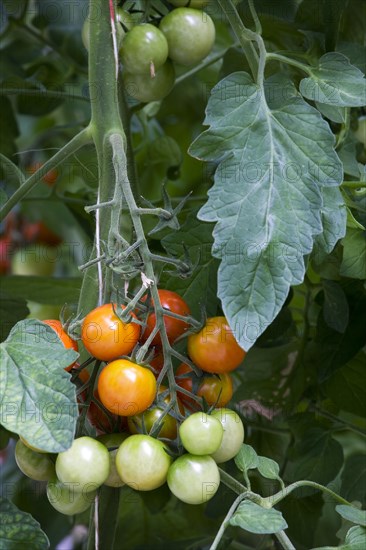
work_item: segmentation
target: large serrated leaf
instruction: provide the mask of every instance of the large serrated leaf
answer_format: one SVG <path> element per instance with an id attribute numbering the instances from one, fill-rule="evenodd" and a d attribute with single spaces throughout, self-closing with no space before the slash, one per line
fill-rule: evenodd
<path id="1" fill-rule="evenodd" d="M 350 63 L 348 58 L 341 53 L 329 52 L 322 56 L 319 60 L 318 67 L 311 69 L 311 76 L 300 81 L 300 91 L 304 97 L 325 104 L 348 107 L 364 106 L 366 102 L 366 81 L 362 72 L 356 67 Z"/>
<path id="2" fill-rule="evenodd" d="M 271 509 L 266 509 L 248 500 L 244 500 L 239 506 L 237 510 L 230 520 L 230 525 L 241 527 L 243 529 L 252 533 L 261 534 L 267 534 L 276 533 L 287 528 L 287 524 L 281 513 L 273 508 Z"/>
<path id="3" fill-rule="evenodd" d="M 1 393 L 0 400 L 0 422 L 9 430 L 23 436 L 32 445 L 45 451 L 56 453 L 63 451 L 70 447 L 73 441 L 78 413 L 76 401 L 75 387 L 70 381 L 70 375 L 63 369 L 77 359 L 78 355 L 74 350 L 66 349 L 51 327 L 38 321 L 29 319 L 17 323 L 10 333 L 6 341 L 0 344 L 0 360 L 1 364 L 0 381 Z"/>
<path id="4" fill-rule="evenodd" d="M 334 248 L 338 240 L 344 237 L 346 233 L 347 212 L 341 192 L 338 188 L 322 188 L 323 204 L 321 208 L 321 217 L 323 228 L 323 232 L 315 236 L 313 256 L 317 263 L 321 263 Z"/>
<path id="5" fill-rule="evenodd" d="M 209 192 L 209 200 L 198 213 L 201 220 L 215 222 L 213 255 L 221 260 L 218 276 L 218 294 L 222 301 L 224 312 L 241 346 L 247 350 L 277 315 L 287 296 L 290 286 L 301 282 L 305 274 L 304 257 L 312 251 L 315 236 L 322 232 L 322 187 L 336 187 L 342 180 L 342 166 L 334 150 L 334 137 L 319 112 L 297 95 L 293 85 L 276 76 L 267 82 L 265 95 L 247 73 L 234 73 L 220 82 L 213 90 L 207 108 L 205 123 L 211 127 L 201 134 L 191 146 L 190 154 L 203 160 L 220 162 L 215 175 L 215 183 Z"/>
<path id="6" fill-rule="evenodd" d="M 39 524 L 31 515 L 20 510 L 13 504 L 9 501 L 0 497 L 0 512 L 1 516 L 0 529 L 0 550 L 47 550 L 49 547 L 49 542 L 47 536 L 41 529 Z"/>
<path id="7" fill-rule="evenodd" d="M 343 258 L 340 270 L 340 274 L 343 276 L 358 279 L 366 279 L 366 232 L 358 229 L 349 228 L 346 235 L 342 240 L 343 250 Z"/>

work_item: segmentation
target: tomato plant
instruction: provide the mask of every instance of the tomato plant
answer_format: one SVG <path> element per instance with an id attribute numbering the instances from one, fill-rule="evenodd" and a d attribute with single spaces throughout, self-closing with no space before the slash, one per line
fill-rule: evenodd
<path id="1" fill-rule="evenodd" d="M 15 460 L 20 470 L 28 477 L 37 481 L 47 481 L 54 478 L 55 474 L 55 467 L 50 457 L 46 454 L 38 453 L 32 450 L 28 447 L 19 439 L 17 442 L 15 449 Z"/>
<path id="2" fill-rule="evenodd" d="M 218 375 L 204 375 L 200 377 L 186 364 L 182 363 L 178 368 L 176 372 L 176 380 L 178 385 L 186 390 L 203 398 L 209 406 L 224 407 L 231 399 L 233 395 L 233 387 L 231 375 L 225 372 Z M 198 407 L 197 401 L 185 394 L 180 393 L 180 398 L 185 406 L 193 410 Z M 189 375 L 188 377 L 183 375 Z"/>
<path id="3" fill-rule="evenodd" d="M 148 434 L 153 427 L 155 422 L 159 422 L 160 418 L 162 421 L 161 428 L 158 435 L 161 438 L 175 439 L 177 435 L 177 421 L 172 414 L 169 413 L 164 417 L 164 407 L 168 407 L 171 400 L 169 395 L 163 399 L 163 403 L 153 406 L 144 412 L 137 415 L 132 416 L 128 418 L 128 428 L 132 434 L 142 432 L 144 428 Z M 160 385 L 158 394 L 169 391 L 167 387 Z M 181 414 L 184 415 L 184 408 L 178 399 L 178 406 Z"/>
<path id="4" fill-rule="evenodd" d="M 179 435 L 183 445 L 188 452 L 195 455 L 207 455 L 215 453 L 220 447 L 223 436 L 223 428 L 218 419 L 202 412 L 194 413 L 184 420 L 179 429 Z"/>
<path id="5" fill-rule="evenodd" d="M 215 409 L 210 415 L 218 420 L 219 420 L 223 428 L 223 435 L 221 443 L 218 449 L 211 454 L 212 458 L 218 463 L 225 462 L 235 457 L 238 453 L 244 441 L 244 426 L 238 414 L 233 410 L 225 408 Z"/>
<path id="6" fill-rule="evenodd" d="M 125 0 L 14 2 L 1 2 L 1 52 L 4 66 L 0 104 L 5 139 L 0 140 L 1 403 L 0 436 L 3 493 L 0 502 L 4 546 L 105 548 L 112 550 L 166 547 L 189 548 L 341 548 L 366 547 L 364 514 L 366 503 L 363 487 L 365 424 L 366 275 L 365 148 L 366 85 L 364 55 L 365 18 L 363 0 L 336 2 L 328 0 Z M 66 319 L 62 329 L 79 345 L 78 364 L 73 345 L 66 348 L 42 319 Z M 77 516 L 64 522 L 61 513 Z"/>
<path id="7" fill-rule="evenodd" d="M 218 468 L 214 460 L 209 456 L 198 456 L 190 454 L 184 454 L 173 462 L 168 472 L 167 481 L 170 490 L 178 499 L 189 504 L 201 504 L 211 499 L 218 490 L 220 482 L 220 477 Z"/>
<path id="8" fill-rule="evenodd" d="M 188 304 L 175 292 L 164 289 L 159 289 L 158 293 L 161 304 L 163 308 L 175 314 L 182 316 L 186 316 L 190 314 L 190 310 Z M 189 325 L 184 321 L 180 319 L 164 315 L 164 323 L 168 338 L 170 342 L 173 342 L 187 330 Z M 146 327 L 142 336 L 144 341 L 149 337 L 156 325 L 156 313 L 152 313 L 147 316 Z M 158 333 L 153 339 L 151 343 L 156 346 L 161 344 L 161 338 Z"/>
<path id="9" fill-rule="evenodd" d="M 187 66 L 196 64 L 206 57 L 210 52 L 214 44 L 215 38 L 215 26 L 210 16 L 198 10 L 183 7 L 179 7 L 168 14 L 163 18 L 160 24 L 160 28 L 167 40 L 168 44 L 170 58 L 180 64 Z"/>
<path id="10" fill-rule="evenodd" d="M 133 27 L 125 36 L 122 42 L 120 51 L 122 63 L 128 72 L 134 74 L 143 74 L 150 75 L 152 70 L 152 77 L 154 72 L 164 65 L 168 56 L 168 43 L 163 33 L 157 28 L 150 24 L 141 24 Z"/>
<path id="11" fill-rule="evenodd" d="M 58 454 L 55 465 L 57 478 L 64 484 L 72 484 L 75 491 L 84 493 L 94 490 L 104 483 L 108 477 L 110 472 L 110 463 L 108 450 L 103 444 L 90 437 L 85 436 L 75 439 L 71 447 L 67 450 Z"/>
<path id="12" fill-rule="evenodd" d="M 116 315 L 115 310 L 116 305 L 110 303 L 101 306 L 92 310 L 85 318 L 82 325 L 82 342 L 89 353 L 98 359 L 105 361 L 110 361 L 116 359 L 120 356 L 125 355 L 132 351 L 138 340 L 140 333 L 140 326 L 133 322 L 125 323 Z M 132 319 L 137 317 L 132 312 Z"/>
<path id="13" fill-rule="evenodd" d="M 198 367 L 204 371 L 214 373 L 225 373 L 230 372 L 238 367 L 245 357 L 245 351 L 240 348 L 230 327 L 224 317 L 213 317 L 208 319 L 204 327 L 199 332 L 188 337 L 188 352 L 191 359 Z"/>
<path id="14" fill-rule="evenodd" d="M 169 467 L 171 463 L 171 459 L 162 442 L 147 435 L 137 434 L 129 437 L 121 444 L 117 452 L 116 459 L 116 465 L 117 471 L 122 481 L 137 491 L 149 491 L 157 488 L 164 484 L 166 480 Z"/>
<path id="15" fill-rule="evenodd" d="M 156 380 L 152 372 L 147 368 L 141 366 L 128 360 L 119 360 L 109 363 L 102 371 L 98 380 L 98 393 L 101 401 L 106 408 L 112 413 L 123 416 L 130 416 L 138 414 L 148 408 L 152 403 L 156 394 Z"/>

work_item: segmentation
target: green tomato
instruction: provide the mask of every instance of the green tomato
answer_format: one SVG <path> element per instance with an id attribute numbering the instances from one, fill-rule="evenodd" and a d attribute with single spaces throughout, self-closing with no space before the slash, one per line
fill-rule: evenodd
<path id="1" fill-rule="evenodd" d="M 81 513 L 88 509 L 94 500 L 96 495 L 96 491 L 86 492 L 79 492 L 75 490 L 72 484 L 66 485 L 57 480 L 47 482 L 47 496 L 50 503 L 58 512 L 67 515 L 72 515 Z"/>
<path id="2" fill-rule="evenodd" d="M 183 445 L 188 452 L 195 455 L 208 455 L 213 453 L 219 449 L 223 436 L 223 427 L 218 419 L 203 412 L 198 412 L 193 414 L 183 421 L 179 429 L 179 435 Z"/>
<path id="3" fill-rule="evenodd" d="M 121 479 L 128 485 L 134 489 L 140 491 L 147 491 L 155 489 L 159 487 L 165 483 L 169 467 L 171 463 L 171 458 L 166 451 L 165 445 L 159 440 L 147 435 L 137 434 L 129 437 L 121 444 L 118 450 L 116 458 L 116 465 L 117 471 Z"/>
<path id="4" fill-rule="evenodd" d="M 140 74 L 148 76 L 159 69 L 166 62 L 168 55 L 168 43 L 163 33 L 153 25 L 147 23 L 145 24 L 137 25 L 127 32 L 122 42 L 120 50 L 121 60 L 124 66 L 125 70 L 132 74 Z"/>
<path id="5" fill-rule="evenodd" d="M 220 482 L 220 474 L 216 462 L 209 456 L 197 456 L 190 454 L 185 454 L 175 460 L 169 469 L 167 479 L 168 486 L 172 493 L 180 500 L 189 504 L 201 504 L 206 502 L 214 496 L 218 489 Z"/>
<path id="6" fill-rule="evenodd" d="M 182 7 L 173 10 L 163 18 L 160 24 L 160 29 L 164 34 L 167 40 L 169 49 L 169 57 L 174 61 L 182 65 L 188 66 L 196 64 L 205 58 L 210 52 L 214 44 L 215 38 L 215 27 L 213 22 L 209 15 L 201 11 L 189 8 Z"/>
<path id="7" fill-rule="evenodd" d="M 59 318 L 60 312 L 63 306 L 52 305 L 35 302 L 28 300 L 27 302 L 27 306 L 30 312 L 26 318 L 32 318 L 40 320 L 57 319 Z"/>
<path id="8" fill-rule="evenodd" d="M 11 272 L 13 275 L 36 276 L 51 276 L 54 272 L 58 255 L 57 248 L 39 244 L 34 244 L 29 247 L 18 249 L 14 254 L 11 260 Z"/>
<path id="9" fill-rule="evenodd" d="M 108 450 L 102 443 L 90 437 L 85 436 L 74 440 L 72 446 L 66 451 L 59 453 L 56 462 L 56 473 L 59 480 L 65 484 L 73 484 L 74 491 L 86 492 L 94 490 L 105 482 L 109 475 L 110 471 L 110 462 Z"/>
<path id="10" fill-rule="evenodd" d="M 218 463 L 222 463 L 234 458 L 239 451 L 244 441 L 244 426 L 238 414 L 233 410 L 225 408 L 221 408 L 213 411 L 210 415 L 219 420 L 223 428 L 223 438 L 220 447 L 215 452 L 211 454 L 212 458 Z"/>
<path id="11" fill-rule="evenodd" d="M 55 477 L 55 466 L 49 455 L 35 452 L 28 447 L 19 439 L 15 447 L 15 459 L 18 466 L 24 475 L 36 481 L 49 481 Z"/>
<path id="12" fill-rule="evenodd" d="M 175 71 L 172 63 L 168 60 L 155 74 L 156 75 L 152 78 L 149 74 L 143 75 L 132 74 L 124 71 L 123 78 L 124 87 L 129 95 L 138 101 L 145 102 L 157 101 L 162 99 L 167 96 L 174 86 L 175 78 Z"/>
<path id="13" fill-rule="evenodd" d="M 169 0 L 169 3 L 176 7 L 188 7 L 198 9 L 202 9 L 202 8 L 207 6 L 208 5 L 210 0 Z"/>
<path id="14" fill-rule="evenodd" d="M 97 440 L 104 444 L 107 448 L 109 452 L 110 464 L 110 473 L 104 484 L 111 487 L 120 487 L 124 485 L 124 483 L 121 479 L 117 471 L 116 464 L 116 457 L 118 449 L 120 445 L 129 435 L 125 433 L 112 433 L 110 434 L 104 434 L 97 437 Z"/>

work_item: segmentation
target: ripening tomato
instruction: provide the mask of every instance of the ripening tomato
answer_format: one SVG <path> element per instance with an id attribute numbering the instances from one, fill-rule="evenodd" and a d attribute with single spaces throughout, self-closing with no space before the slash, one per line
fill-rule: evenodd
<path id="1" fill-rule="evenodd" d="M 72 349 L 78 352 L 78 346 L 77 342 L 70 337 L 64 330 L 60 321 L 52 319 L 54 320 L 46 320 L 42 321 L 49 326 L 55 331 L 57 335 L 64 345 L 64 347 L 68 349 Z M 76 361 L 64 369 L 69 372 L 74 365 L 75 365 Z"/>
<path id="2" fill-rule="evenodd" d="M 222 408 L 216 409 L 211 413 L 211 416 L 219 420 L 224 430 L 223 436 L 220 447 L 211 455 L 216 463 L 222 463 L 234 458 L 239 451 L 244 441 L 244 426 L 238 414 L 233 410 L 225 408 Z"/>
<path id="3" fill-rule="evenodd" d="M 116 309 L 116 304 L 108 303 L 94 309 L 85 317 L 82 327 L 82 340 L 85 347 L 89 353 L 98 359 L 105 361 L 112 361 L 121 356 L 129 354 L 135 346 L 140 336 L 140 326 L 136 323 L 132 322 L 126 323 L 120 320 L 113 310 L 113 305 Z M 133 312 L 131 317 L 136 318 Z"/>
<path id="4" fill-rule="evenodd" d="M 172 291 L 162 289 L 158 291 L 161 304 L 163 308 L 182 316 L 186 316 L 190 315 L 190 310 L 186 302 L 176 293 Z M 170 342 L 173 342 L 188 329 L 189 325 L 183 321 L 175 318 L 164 315 L 164 322 L 168 338 Z M 143 336 L 143 340 L 145 341 L 154 329 L 156 324 L 156 317 L 155 313 L 150 313 L 147 319 L 147 324 Z M 160 334 L 157 334 L 152 341 L 153 346 L 161 345 L 161 339 Z"/>
<path id="5" fill-rule="evenodd" d="M 182 363 L 178 368 L 176 372 L 176 381 L 179 386 L 205 399 L 206 403 L 210 406 L 223 407 L 231 400 L 233 393 L 233 386 L 230 374 L 224 373 L 217 375 L 210 375 L 206 374 L 201 377 L 197 376 L 189 365 Z M 193 399 L 183 393 L 179 393 L 180 399 L 187 408 L 194 410 L 199 408 L 199 404 Z M 178 378 L 178 377 L 189 373 L 190 376 L 185 378 Z"/>
<path id="6" fill-rule="evenodd" d="M 31 243 L 35 242 L 38 243 L 52 246 L 56 246 L 60 244 L 62 240 L 59 236 L 49 229 L 42 221 L 32 222 L 24 221 L 24 222 L 21 228 L 22 235 L 26 243 Z"/>
<path id="7" fill-rule="evenodd" d="M 132 434 L 141 433 L 144 425 L 148 434 L 150 432 L 155 422 L 157 422 L 162 416 L 164 412 L 164 407 L 157 405 L 138 415 L 135 415 L 128 418 L 128 427 L 131 433 Z M 177 420 L 169 412 L 164 418 L 158 436 L 160 438 L 175 439 L 177 435 Z M 184 409 L 179 400 L 177 400 L 179 409 L 182 415 L 184 414 Z M 170 396 L 168 395 L 163 399 L 166 406 L 170 403 Z M 167 387 L 161 385 L 159 389 L 159 394 L 166 391 Z"/>
<path id="8" fill-rule="evenodd" d="M 10 237 L 4 236 L 0 238 L 0 274 L 5 274 L 9 271 L 11 263 L 10 262 L 9 252 L 12 245 Z"/>
<path id="9" fill-rule="evenodd" d="M 193 363 L 204 371 L 212 373 L 227 373 L 237 368 L 243 360 L 246 354 L 244 350 L 239 346 L 225 317 L 221 316 L 207 319 L 206 325 L 197 333 L 193 334 L 188 337 L 188 353 Z"/>
<path id="10" fill-rule="evenodd" d="M 100 399 L 103 404 L 111 413 L 123 416 L 132 416 L 144 411 L 153 403 L 156 393 L 156 379 L 152 372 L 148 369 L 125 359 L 110 362 L 101 372 L 98 381 L 98 392 Z"/>
<path id="11" fill-rule="evenodd" d="M 53 169 L 51 169 L 43 175 L 42 179 L 47 185 L 52 186 L 55 182 L 57 180 L 58 174 L 57 170 Z M 34 163 L 26 168 L 26 173 L 27 171 L 28 176 L 33 174 L 38 170 L 42 168 L 43 164 L 42 162 L 34 162 Z"/>

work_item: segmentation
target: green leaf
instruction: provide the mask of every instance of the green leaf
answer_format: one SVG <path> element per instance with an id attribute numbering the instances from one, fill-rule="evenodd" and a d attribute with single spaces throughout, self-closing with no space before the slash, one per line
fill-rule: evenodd
<path id="1" fill-rule="evenodd" d="M 31 515 L 20 510 L 8 500 L 0 497 L 0 512 L 1 516 L 0 529 L 0 550 L 46 550 L 50 547 L 48 539 L 46 535 L 41 529 L 39 524 Z"/>
<path id="2" fill-rule="evenodd" d="M 300 490 L 292 493 L 287 497 L 281 501 L 280 506 L 282 512 L 289 526 L 287 533 L 295 548 L 305 550 L 312 548 L 315 540 L 316 532 L 318 528 L 324 505 L 324 501 L 320 491 L 304 497 L 305 492 Z"/>
<path id="3" fill-rule="evenodd" d="M 331 281 L 323 280 L 324 298 L 323 313 L 324 319 L 327 325 L 340 333 L 344 333 L 347 327 L 349 319 L 349 310 L 347 298 L 341 286 L 336 281 Z"/>
<path id="4" fill-rule="evenodd" d="M 339 472 L 343 464 L 343 448 L 331 435 L 328 431 L 316 424 L 310 425 L 302 432 L 300 437 L 290 451 L 291 460 L 286 471 L 287 476 L 289 480 L 294 481 L 301 479 L 308 479 L 325 485 L 334 479 Z"/>
<path id="5" fill-rule="evenodd" d="M 344 124 L 346 121 L 346 108 L 342 107 L 339 107 L 318 102 L 316 102 L 316 107 L 322 114 L 324 116 L 330 120 L 339 124 Z"/>
<path id="6" fill-rule="evenodd" d="M 77 359 L 78 355 L 74 350 L 66 349 L 51 327 L 38 321 L 29 319 L 19 322 L 11 331 L 6 341 L 0 344 L 1 370 L 0 378 L 1 394 L 1 423 L 9 430 L 23 436 L 33 446 L 52 453 L 64 451 L 71 446 L 74 436 L 78 411 L 76 400 L 75 386 L 70 382 L 70 374 L 63 369 Z"/>
<path id="7" fill-rule="evenodd" d="M 10 331 L 15 324 L 19 321 L 23 319 L 29 314 L 29 310 L 26 301 L 23 299 L 13 298 L 0 292 L 0 317 L 2 321 L 0 331 L 0 342 L 6 339 Z"/>
<path id="8" fill-rule="evenodd" d="M 15 141 L 19 134 L 18 125 L 16 118 L 14 113 L 12 104 L 8 98 L 0 94 L 0 117 L 3 130 L 2 129 L 2 133 L 6 127 L 6 140 L 4 135 L 0 142 L 0 152 L 7 157 L 11 157 L 15 154 L 17 150 L 16 146 Z"/>
<path id="9" fill-rule="evenodd" d="M 325 104 L 348 107 L 364 106 L 366 102 L 366 81 L 362 72 L 350 63 L 348 58 L 340 53 L 330 52 L 320 57 L 317 68 L 311 68 L 311 76 L 300 81 L 300 91 L 305 98 Z"/>
<path id="10" fill-rule="evenodd" d="M 361 230 L 348 228 L 346 236 L 342 239 L 343 251 L 343 259 L 340 270 L 340 274 L 343 276 L 358 279 L 366 279 L 366 232 Z"/>
<path id="11" fill-rule="evenodd" d="M 366 527 L 366 510 L 361 510 L 352 506 L 341 505 L 336 506 L 336 511 L 345 519 L 351 522 Z"/>
<path id="12" fill-rule="evenodd" d="M 24 182 L 25 178 L 21 170 L 8 158 L 4 155 L 0 153 L 0 162 L 4 176 L 7 180 L 12 179 L 16 180 L 18 187 Z M 0 189 L 1 193 L 5 195 L 5 199 L 1 198 L 1 204 L 7 200 L 5 192 Z"/>
<path id="13" fill-rule="evenodd" d="M 209 200 L 199 212 L 199 219 L 215 223 L 213 255 L 221 260 L 218 276 L 218 294 L 222 301 L 223 310 L 241 346 L 247 350 L 277 315 L 287 296 L 290 286 L 303 280 L 305 268 L 303 256 L 311 252 L 315 235 L 322 232 L 321 214 L 322 204 L 321 187 L 336 186 L 342 181 L 342 166 L 334 150 L 334 138 L 327 124 L 316 110 L 298 96 L 292 84 L 276 76 L 266 82 L 266 96 L 247 73 L 234 73 L 214 87 L 207 106 L 205 124 L 212 126 L 200 135 L 191 146 L 190 153 L 201 160 L 220 162 L 215 175 L 215 182 L 209 193 Z M 341 224 L 336 230 L 340 232 L 338 238 L 342 236 Z M 280 93 L 285 88 L 286 94 Z"/>
<path id="14" fill-rule="evenodd" d="M 266 457 L 258 456 L 258 461 L 257 468 L 262 476 L 268 479 L 279 479 L 279 473 L 280 469 L 278 463 L 273 460 Z"/>
<path id="15" fill-rule="evenodd" d="M 273 508 L 271 509 L 266 509 L 248 500 L 244 500 L 239 506 L 237 510 L 230 520 L 230 525 L 237 526 L 252 533 L 261 534 L 267 534 L 276 533 L 285 529 L 288 527 L 286 522 L 281 513 Z"/>
<path id="16" fill-rule="evenodd" d="M 366 354 L 362 351 L 345 365 L 339 369 L 327 380 L 326 387 L 326 395 L 342 410 L 364 417 L 366 414 L 366 404 L 364 392 L 366 385 L 366 371 L 365 367 L 366 361 Z"/>
<path id="17" fill-rule="evenodd" d="M 14 295 L 21 298 L 44 304 L 57 305 L 65 303 L 74 303 L 78 301 L 82 279 L 77 277 L 71 278 L 55 278 L 51 277 L 23 276 L 9 276 L 2 279 L 2 291 L 9 295 Z"/>
<path id="18" fill-rule="evenodd" d="M 245 472 L 250 469 L 255 469 L 258 465 L 258 457 L 254 449 L 250 445 L 243 444 L 235 458 L 235 463 L 240 471 Z"/>
<path id="19" fill-rule="evenodd" d="M 363 550 L 366 546 L 366 529 L 360 526 L 351 527 L 347 534 L 345 542 L 352 546 L 349 546 L 355 550 Z"/>
<path id="20" fill-rule="evenodd" d="M 342 484 L 341 487 L 341 495 L 349 501 L 357 501 L 361 502 L 363 506 L 366 506 L 366 497 L 364 489 L 366 485 L 366 463 L 364 454 L 355 454 L 347 458 L 346 463 L 341 475 Z"/>
<path id="21" fill-rule="evenodd" d="M 347 227 L 349 228 L 363 230 L 363 231 L 366 230 L 365 226 L 360 223 L 354 216 L 351 210 L 347 207 Z"/>
<path id="22" fill-rule="evenodd" d="M 179 293 L 190 305 L 193 316 L 200 317 L 203 305 L 209 317 L 216 314 L 217 308 L 217 302 L 216 293 L 218 261 L 211 256 L 212 236 L 212 227 L 207 224 L 203 224 L 198 221 L 196 217 L 196 211 L 192 211 L 188 216 L 185 223 L 179 231 L 171 232 L 162 239 L 162 243 L 168 254 L 184 259 L 184 252 L 182 244 L 184 243 L 189 251 L 192 262 L 196 267 L 191 277 L 187 280 L 183 280 L 177 277 L 164 274 L 162 279 L 164 286 Z"/>
<path id="23" fill-rule="evenodd" d="M 346 235 L 346 222 L 347 220 L 346 209 L 342 195 L 338 188 L 322 188 L 323 204 L 321 208 L 321 216 L 323 228 L 323 232 L 315 237 L 314 249 L 312 255 L 317 263 L 322 262 L 333 250 L 338 240 Z"/>

